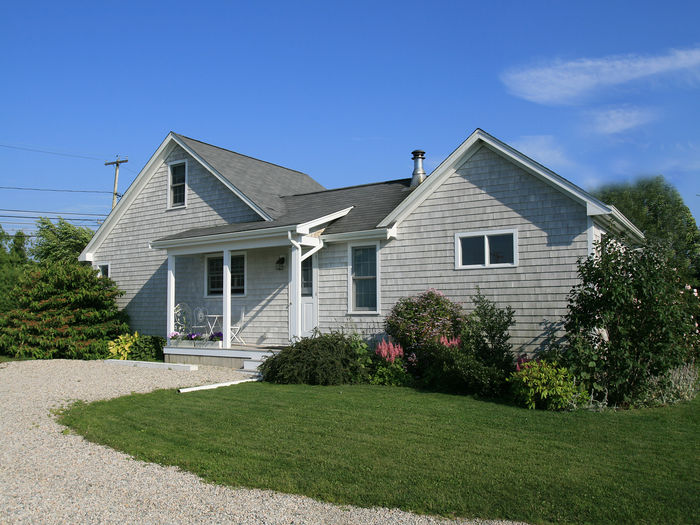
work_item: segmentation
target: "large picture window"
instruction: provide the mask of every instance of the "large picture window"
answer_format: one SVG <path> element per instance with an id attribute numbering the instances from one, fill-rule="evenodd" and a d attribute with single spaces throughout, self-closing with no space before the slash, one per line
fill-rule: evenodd
<path id="1" fill-rule="evenodd" d="M 455 265 L 456 269 L 471 268 L 502 267 L 510 267 L 517 266 L 518 261 L 517 242 L 517 230 L 498 230 L 494 231 L 462 233 L 455 234 Z"/>
<path id="2" fill-rule="evenodd" d="M 179 163 L 174 163 L 169 165 L 169 205 L 171 208 L 178 207 L 184 207 L 186 203 L 187 166 L 186 162 Z"/>
<path id="3" fill-rule="evenodd" d="M 349 290 L 350 300 L 349 308 L 351 312 L 366 313 L 377 313 L 379 309 L 379 296 L 378 281 L 379 277 L 378 258 L 378 244 L 350 246 L 349 252 L 350 264 L 349 272 L 350 282 Z"/>
<path id="4" fill-rule="evenodd" d="M 223 295 L 223 257 L 211 256 L 206 258 L 206 295 L 209 296 Z M 245 295 L 246 276 L 245 273 L 246 268 L 245 259 L 245 254 L 231 254 L 231 295 Z"/>

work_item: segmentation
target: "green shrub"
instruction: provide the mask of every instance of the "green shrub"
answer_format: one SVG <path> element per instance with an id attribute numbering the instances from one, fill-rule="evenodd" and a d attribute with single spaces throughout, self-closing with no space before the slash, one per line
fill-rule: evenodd
<path id="1" fill-rule="evenodd" d="M 348 335 L 338 331 L 325 334 L 316 334 L 312 337 L 303 338 L 265 360 L 259 367 L 264 380 L 276 383 L 301 383 L 313 385 L 331 385 L 367 382 L 367 367 L 370 361 L 368 346 L 357 334 Z"/>
<path id="2" fill-rule="evenodd" d="M 530 409 L 562 410 L 575 407 L 581 393 L 577 387 L 573 376 L 566 368 L 557 366 L 556 362 L 549 363 L 543 360 L 537 360 L 524 363 L 506 380 L 511 383 L 514 398 L 517 403 Z"/>
<path id="3" fill-rule="evenodd" d="M 406 357 L 408 371 L 414 376 L 418 384 L 426 388 L 449 392 L 477 394 L 486 397 L 497 397 L 504 394 L 507 376 L 514 370 L 514 363 L 508 331 L 513 324 L 514 311 L 509 307 L 501 309 L 479 293 L 472 298 L 475 308 L 467 317 L 459 313 L 460 324 L 462 328 L 461 337 L 448 338 L 444 335 L 437 339 L 425 341 Z"/>
<path id="4" fill-rule="evenodd" d="M 409 353 L 414 351 L 426 343 L 437 341 L 442 337 L 451 338 L 458 337 L 462 331 L 463 323 L 463 313 L 461 307 L 449 299 L 441 292 L 434 289 L 430 289 L 415 297 L 401 298 L 394 306 L 385 319 L 385 331 Z"/>
<path id="5" fill-rule="evenodd" d="M 579 263 L 580 283 L 573 288 L 569 296 L 568 312 L 565 318 L 567 341 L 562 348 L 559 360 L 583 383 L 594 401 L 625 406 L 635 404 L 648 390 L 647 382 L 663 377 L 671 370 L 681 366 L 696 356 L 700 342 L 697 325 L 700 312 L 700 300 L 692 290 L 681 283 L 677 273 L 668 263 L 666 252 L 661 246 L 648 244 L 639 249 L 627 249 L 619 242 L 607 236 L 597 246 L 598 254 Z"/>
<path id="6" fill-rule="evenodd" d="M 47 359 L 51 358 L 88 359 L 105 358 L 108 354 L 108 342 L 129 331 L 126 313 L 118 309 L 116 300 L 122 293 L 111 279 L 98 277 L 97 272 L 88 266 L 76 263 L 59 262 L 45 264 L 30 268 L 22 274 L 10 295 L 10 303 L 14 305 L 13 309 L 0 313 L 0 353 L 20 358 Z"/>
<path id="7" fill-rule="evenodd" d="M 109 358 L 124 360 L 151 361 L 163 361 L 163 348 L 166 342 L 165 338 L 157 336 L 140 335 L 136 332 L 133 334 L 126 334 L 119 336 L 116 340 L 109 342 Z"/>

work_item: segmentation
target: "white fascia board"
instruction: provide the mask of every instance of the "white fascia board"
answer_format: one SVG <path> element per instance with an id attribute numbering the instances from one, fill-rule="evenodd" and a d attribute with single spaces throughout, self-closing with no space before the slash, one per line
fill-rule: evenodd
<path id="1" fill-rule="evenodd" d="M 94 258 L 94 253 L 90 252 L 83 252 L 79 255 L 78 260 L 81 262 L 93 262 Z"/>
<path id="2" fill-rule="evenodd" d="M 156 151 L 136 177 L 117 204 L 111 211 L 103 223 L 79 256 L 79 260 L 84 261 L 90 261 L 92 256 L 99 248 L 102 243 L 126 212 L 145 186 L 149 182 L 156 170 L 169 154 L 173 147 L 173 135 L 171 131 L 166 137 Z"/>
<path id="3" fill-rule="evenodd" d="M 296 232 L 300 234 L 308 234 L 312 228 L 330 222 L 346 215 L 355 207 L 353 206 L 341 210 L 301 224 L 297 226 Z"/>
<path id="4" fill-rule="evenodd" d="M 197 246 L 222 244 L 234 242 L 252 240 L 269 238 L 277 236 L 283 236 L 287 240 L 286 233 L 295 229 L 295 224 L 288 226 L 283 226 L 261 230 L 254 230 L 238 232 L 234 232 L 177 239 L 154 241 L 150 242 L 150 248 L 155 249 L 187 248 Z"/>
<path id="5" fill-rule="evenodd" d="M 267 221 L 271 221 L 274 219 L 269 215 L 224 177 L 212 166 L 177 137 L 173 135 L 172 139 L 189 154 L 216 177 L 219 181 L 227 187 L 262 218 Z"/>
<path id="6" fill-rule="evenodd" d="M 334 242 L 358 240 L 371 239 L 376 239 L 385 240 L 395 236 L 396 228 L 382 228 L 378 229 L 331 234 L 321 234 L 321 240 L 325 242 Z"/>

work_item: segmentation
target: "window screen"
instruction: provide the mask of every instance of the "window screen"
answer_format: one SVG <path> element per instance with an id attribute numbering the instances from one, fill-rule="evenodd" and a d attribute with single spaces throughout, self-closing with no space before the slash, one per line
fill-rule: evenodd
<path id="1" fill-rule="evenodd" d="M 185 200 L 186 164 L 170 165 L 171 183 L 171 207 L 180 206 L 184 206 Z"/>
<path id="2" fill-rule="evenodd" d="M 366 247 L 352 247 L 352 306 L 355 311 L 377 311 L 377 284 L 376 251 L 375 245 Z"/>

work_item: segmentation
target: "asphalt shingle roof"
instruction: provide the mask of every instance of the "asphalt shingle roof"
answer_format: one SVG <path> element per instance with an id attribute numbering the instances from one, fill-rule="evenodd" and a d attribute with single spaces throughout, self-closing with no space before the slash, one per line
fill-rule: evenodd
<path id="1" fill-rule="evenodd" d="M 286 195 L 319 191 L 326 189 L 309 176 L 301 172 L 286 168 L 211 145 L 173 132 L 173 134 L 213 167 L 218 172 L 230 182 L 247 197 L 274 219 L 282 215 L 286 212 L 281 196 Z"/>
<path id="2" fill-rule="evenodd" d="M 285 196 L 280 197 L 285 212 L 272 221 L 260 221 L 244 223 L 237 223 L 216 227 L 192 229 L 159 239 L 159 241 L 185 239 L 204 236 L 272 228 L 300 224 L 353 206 L 352 210 L 345 216 L 335 220 L 324 230 L 326 234 L 371 230 L 410 194 L 410 178 L 392 181 Z"/>

